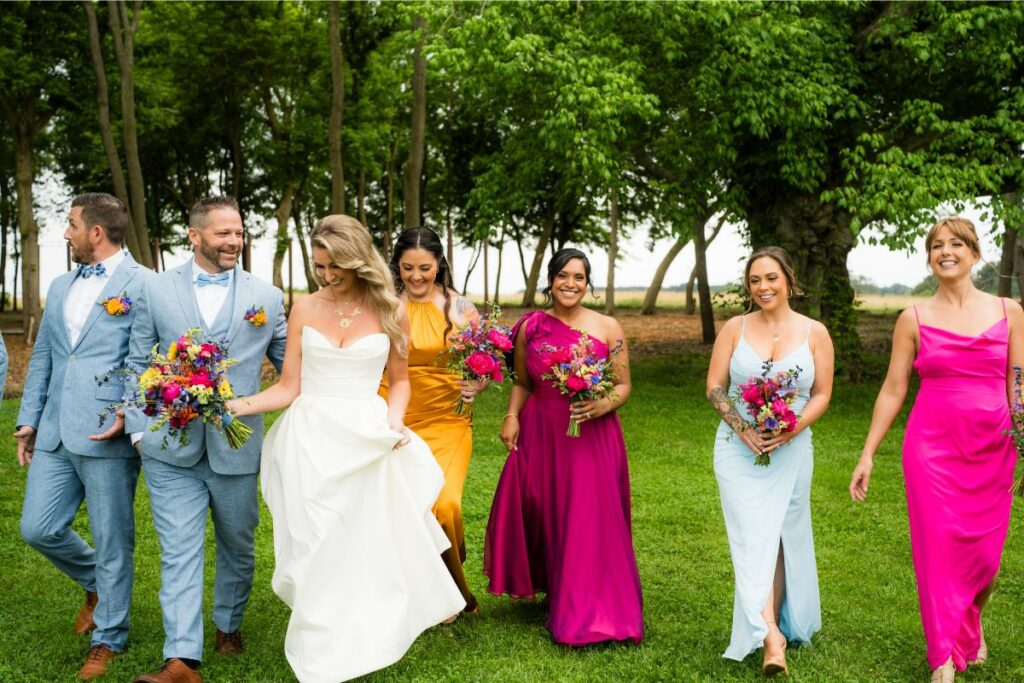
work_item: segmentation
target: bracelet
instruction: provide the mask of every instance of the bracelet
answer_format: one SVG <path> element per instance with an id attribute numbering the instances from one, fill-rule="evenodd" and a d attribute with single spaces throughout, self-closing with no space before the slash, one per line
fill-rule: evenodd
<path id="1" fill-rule="evenodd" d="M 507 418 L 512 417 L 518 420 L 518 414 L 509 412 L 511 413 L 506 413 L 503 418 Z"/>

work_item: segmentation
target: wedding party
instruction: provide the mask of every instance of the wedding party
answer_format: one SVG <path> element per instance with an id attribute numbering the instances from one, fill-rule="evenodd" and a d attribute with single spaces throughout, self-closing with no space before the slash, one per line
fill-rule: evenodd
<path id="1" fill-rule="evenodd" d="M 1024 132 L 1024 3 L 340 2 L 23 1 L 0 4 L 0 419 L 6 432 L 0 464 L 0 553 L 8 589 L 0 680 L 158 683 L 404 681 L 1024 681 L 1018 596 L 1024 589 L 1024 550 L 1016 533 L 1024 484 Z"/>

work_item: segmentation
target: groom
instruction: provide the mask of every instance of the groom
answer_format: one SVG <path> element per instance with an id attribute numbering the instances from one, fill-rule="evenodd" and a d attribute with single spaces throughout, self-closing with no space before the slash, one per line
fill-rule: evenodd
<path id="1" fill-rule="evenodd" d="M 79 636 L 93 631 L 90 651 L 78 676 L 87 680 L 103 675 L 111 658 L 125 649 L 133 584 L 134 500 L 140 460 L 123 431 L 123 418 L 118 417 L 106 432 L 96 435 L 98 413 L 124 397 L 124 381 L 115 377 L 99 385 L 96 378 L 123 364 L 128 353 L 130 332 L 144 283 L 154 275 L 120 249 L 129 223 L 124 203 L 109 194 L 91 193 L 74 198 L 65 235 L 72 258 L 80 266 L 52 281 L 29 366 L 16 425 L 19 464 L 29 467 L 20 526 L 21 537 L 85 590 L 85 599 L 73 627 Z M 86 500 L 94 548 L 70 528 L 82 501 Z"/>
<path id="2" fill-rule="evenodd" d="M 239 626 L 250 594 L 255 563 L 253 534 L 258 521 L 257 479 L 263 433 L 262 416 L 241 417 L 254 431 L 247 443 L 237 450 L 230 449 L 222 432 L 196 421 L 187 428 L 188 444 L 180 447 L 176 439 L 168 438 L 166 449 L 162 444 L 167 430 L 151 431 L 153 419 L 131 410 L 125 426 L 140 450 L 155 526 L 161 545 L 161 586 L 159 595 L 165 633 L 164 664 L 158 671 L 136 677 L 135 683 L 189 683 L 202 681 L 198 669 L 203 653 L 203 569 L 207 512 L 212 516 L 216 538 L 216 566 L 213 617 L 217 629 L 215 649 L 220 654 L 238 654 L 244 649 Z M 128 364 L 136 369 L 147 366 L 150 349 L 157 343 L 162 351 L 189 329 L 200 328 L 205 339 L 226 342 L 228 356 L 239 362 L 228 370 L 228 378 L 237 396 L 260 391 L 262 361 L 266 355 L 280 372 L 285 349 L 286 325 L 282 292 L 241 269 L 237 262 L 243 246 L 243 226 L 237 203 L 228 196 L 200 200 L 191 210 L 188 237 L 194 248 L 194 258 L 184 265 L 156 276 L 148 284 L 134 323 Z M 248 315 L 262 310 L 263 316 Z"/>

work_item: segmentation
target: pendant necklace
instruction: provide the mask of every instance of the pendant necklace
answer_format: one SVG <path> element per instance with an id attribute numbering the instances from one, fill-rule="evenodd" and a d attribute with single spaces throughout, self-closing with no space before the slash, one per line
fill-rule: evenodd
<path id="1" fill-rule="evenodd" d="M 348 328 L 353 322 L 354 318 L 358 317 L 362 312 L 359 302 L 346 302 L 338 303 L 332 287 L 331 292 L 335 305 L 335 311 L 338 316 L 339 322 L 339 326 L 343 329 Z M 349 306 L 353 307 L 350 313 L 346 312 Z"/>

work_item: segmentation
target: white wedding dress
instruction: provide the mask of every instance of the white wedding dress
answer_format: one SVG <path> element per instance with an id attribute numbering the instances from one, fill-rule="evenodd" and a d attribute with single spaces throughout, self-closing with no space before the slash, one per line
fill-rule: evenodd
<path id="1" fill-rule="evenodd" d="M 320 333 L 307 325 L 302 332 L 301 394 L 269 430 L 262 451 L 262 492 L 272 515 L 276 564 L 271 586 L 292 611 L 285 641 L 286 657 L 301 683 L 338 683 L 385 667 L 400 659 L 420 633 L 462 610 L 466 604 L 439 555 L 450 544 L 430 511 L 443 484 L 443 474 L 425 443 L 413 433 L 408 445 L 393 451 L 401 436 L 388 427 L 386 403 L 377 393 L 391 342 L 383 332 L 360 338 L 347 348 L 336 348 Z"/>

